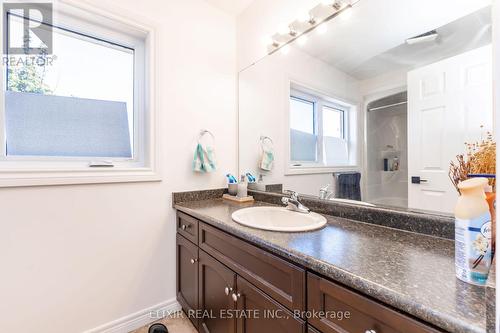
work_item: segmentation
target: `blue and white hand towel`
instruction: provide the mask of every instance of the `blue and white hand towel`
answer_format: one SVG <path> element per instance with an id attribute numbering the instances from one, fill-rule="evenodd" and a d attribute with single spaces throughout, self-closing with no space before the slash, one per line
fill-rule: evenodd
<path id="1" fill-rule="evenodd" d="M 209 146 L 204 146 L 200 143 L 198 143 L 194 154 L 193 165 L 193 171 L 197 172 L 206 173 L 212 172 L 216 170 L 216 164 L 215 153 L 213 148 Z"/>
<path id="2" fill-rule="evenodd" d="M 266 171 L 270 171 L 273 169 L 274 163 L 274 149 L 271 147 L 264 147 L 263 145 L 262 150 L 262 155 L 260 163 L 260 167 L 261 169 Z"/>

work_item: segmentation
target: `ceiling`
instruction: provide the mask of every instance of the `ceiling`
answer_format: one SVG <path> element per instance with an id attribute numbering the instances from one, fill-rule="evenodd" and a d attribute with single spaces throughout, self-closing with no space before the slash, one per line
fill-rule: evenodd
<path id="1" fill-rule="evenodd" d="M 442 0 L 438 1 L 422 0 L 405 0 L 403 5 L 400 0 L 381 0 L 375 1 L 363 0 L 354 5 L 352 17 L 347 21 L 334 19 L 327 23 L 328 30 L 326 34 L 320 35 L 313 33 L 308 34 L 309 40 L 305 46 L 292 45 L 325 62 L 360 80 L 368 79 L 395 70 L 409 69 L 442 59 L 435 59 L 443 54 L 450 56 L 466 51 L 464 47 L 470 49 L 491 41 L 491 30 L 484 31 L 483 26 L 491 27 L 491 8 L 484 8 L 491 4 L 491 0 Z M 429 31 L 437 29 L 441 36 L 436 43 L 428 44 L 406 45 L 405 40 Z"/>
<path id="2" fill-rule="evenodd" d="M 491 7 L 487 7 L 439 28 L 435 29 L 438 34 L 438 38 L 434 41 L 411 45 L 404 43 L 370 59 L 351 71 L 351 75 L 359 79 L 365 79 L 378 76 L 391 71 L 395 71 L 408 70 L 430 64 L 489 44 L 492 42 Z"/>
<path id="3" fill-rule="evenodd" d="M 213 6 L 218 8 L 223 11 L 231 15 L 236 16 L 238 15 L 245 9 L 254 1 L 252 0 L 206 0 L 207 2 Z"/>

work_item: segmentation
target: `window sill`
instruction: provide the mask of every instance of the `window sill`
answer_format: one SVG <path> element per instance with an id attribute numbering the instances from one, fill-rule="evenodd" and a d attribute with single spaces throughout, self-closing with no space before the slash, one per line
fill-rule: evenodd
<path id="1" fill-rule="evenodd" d="M 336 172 L 351 171 L 359 171 L 359 166 L 355 165 L 349 165 L 345 166 L 313 166 L 293 167 L 289 166 L 285 171 L 285 176 L 301 175 L 316 174 L 328 174 Z"/>
<path id="2" fill-rule="evenodd" d="M 50 186 L 57 185 L 97 184 L 114 183 L 139 182 L 156 182 L 162 180 L 161 176 L 151 168 L 130 168 L 124 169 L 110 168 L 105 170 L 101 169 L 95 170 L 22 170 L 0 170 L 0 187 Z"/>

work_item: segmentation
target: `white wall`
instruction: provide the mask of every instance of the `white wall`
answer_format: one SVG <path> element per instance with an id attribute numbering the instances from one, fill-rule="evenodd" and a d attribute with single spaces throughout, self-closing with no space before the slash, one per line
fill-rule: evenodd
<path id="1" fill-rule="evenodd" d="M 138 1 L 132 0 L 92 1 L 100 6 L 105 6 L 111 11 L 122 7 L 133 17 L 142 17 L 150 22 L 156 22 L 160 40 L 158 61 L 160 124 L 163 182 L 149 183 L 66 186 L 0 189 L 0 332 L 81 332 L 168 300 L 175 299 L 175 238 L 174 211 L 171 207 L 171 191 L 222 187 L 225 182 L 223 175 L 227 172 L 236 172 L 237 163 L 235 95 L 236 82 L 235 25 L 234 20 L 201 0 Z M 208 128 L 215 134 L 220 169 L 213 175 L 194 175 L 190 170 L 197 133 L 202 128 Z"/>
<path id="2" fill-rule="evenodd" d="M 357 81 L 343 72 L 303 52 L 297 47 L 292 47 L 289 53 L 285 55 L 278 52 L 264 59 L 257 64 L 240 73 L 239 82 L 239 122 L 240 172 L 245 173 L 249 171 L 255 175 L 264 174 L 264 182 L 273 184 L 278 183 L 284 185 L 284 189 L 289 189 L 297 191 L 303 194 L 318 195 L 320 188 L 333 182 L 332 172 L 310 175 L 286 175 L 289 130 L 288 113 L 289 107 L 290 85 L 291 81 L 301 86 L 351 104 L 357 105 L 360 101 L 360 97 L 357 87 Z M 258 168 L 259 161 L 262 153 L 259 142 L 260 136 L 268 136 L 274 141 L 275 161 L 273 171 L 263 171 Z M 349 133 L 354 142 L 359 142 L 357 126 Z M 353 143 L 350 147 L 351 152 L 357 152 L 357 146 Z M 350 120 L 356 124 L 359 117 L 351 115 Z"/>

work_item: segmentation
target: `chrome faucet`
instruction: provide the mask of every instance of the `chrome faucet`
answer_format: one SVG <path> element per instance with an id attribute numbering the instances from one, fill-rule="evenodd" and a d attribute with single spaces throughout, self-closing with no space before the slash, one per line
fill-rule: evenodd
<path id="1" fill-rule="evenodd" d="M 303 213 L 309 213 L 310 211 L 311 210 L 300 202 L 298 193 L 293 191 L 287 191 L 286 193 L 290 194 L 290 198 L 288 197 L 283 197 L 282 200 L 281 200 L 283 204 L 287 205 L 287 209 L 298 212 Z"/>
<path id="2" fill-rule="evenodd" d="M 327 184 L 327 185 L 321 188 L 319 192 L 319 199 L 324 200 L 329 200 L 329 199 L 334 197 L 334 192 L 332 191 L 330 191 L 330 184 Z"/>

